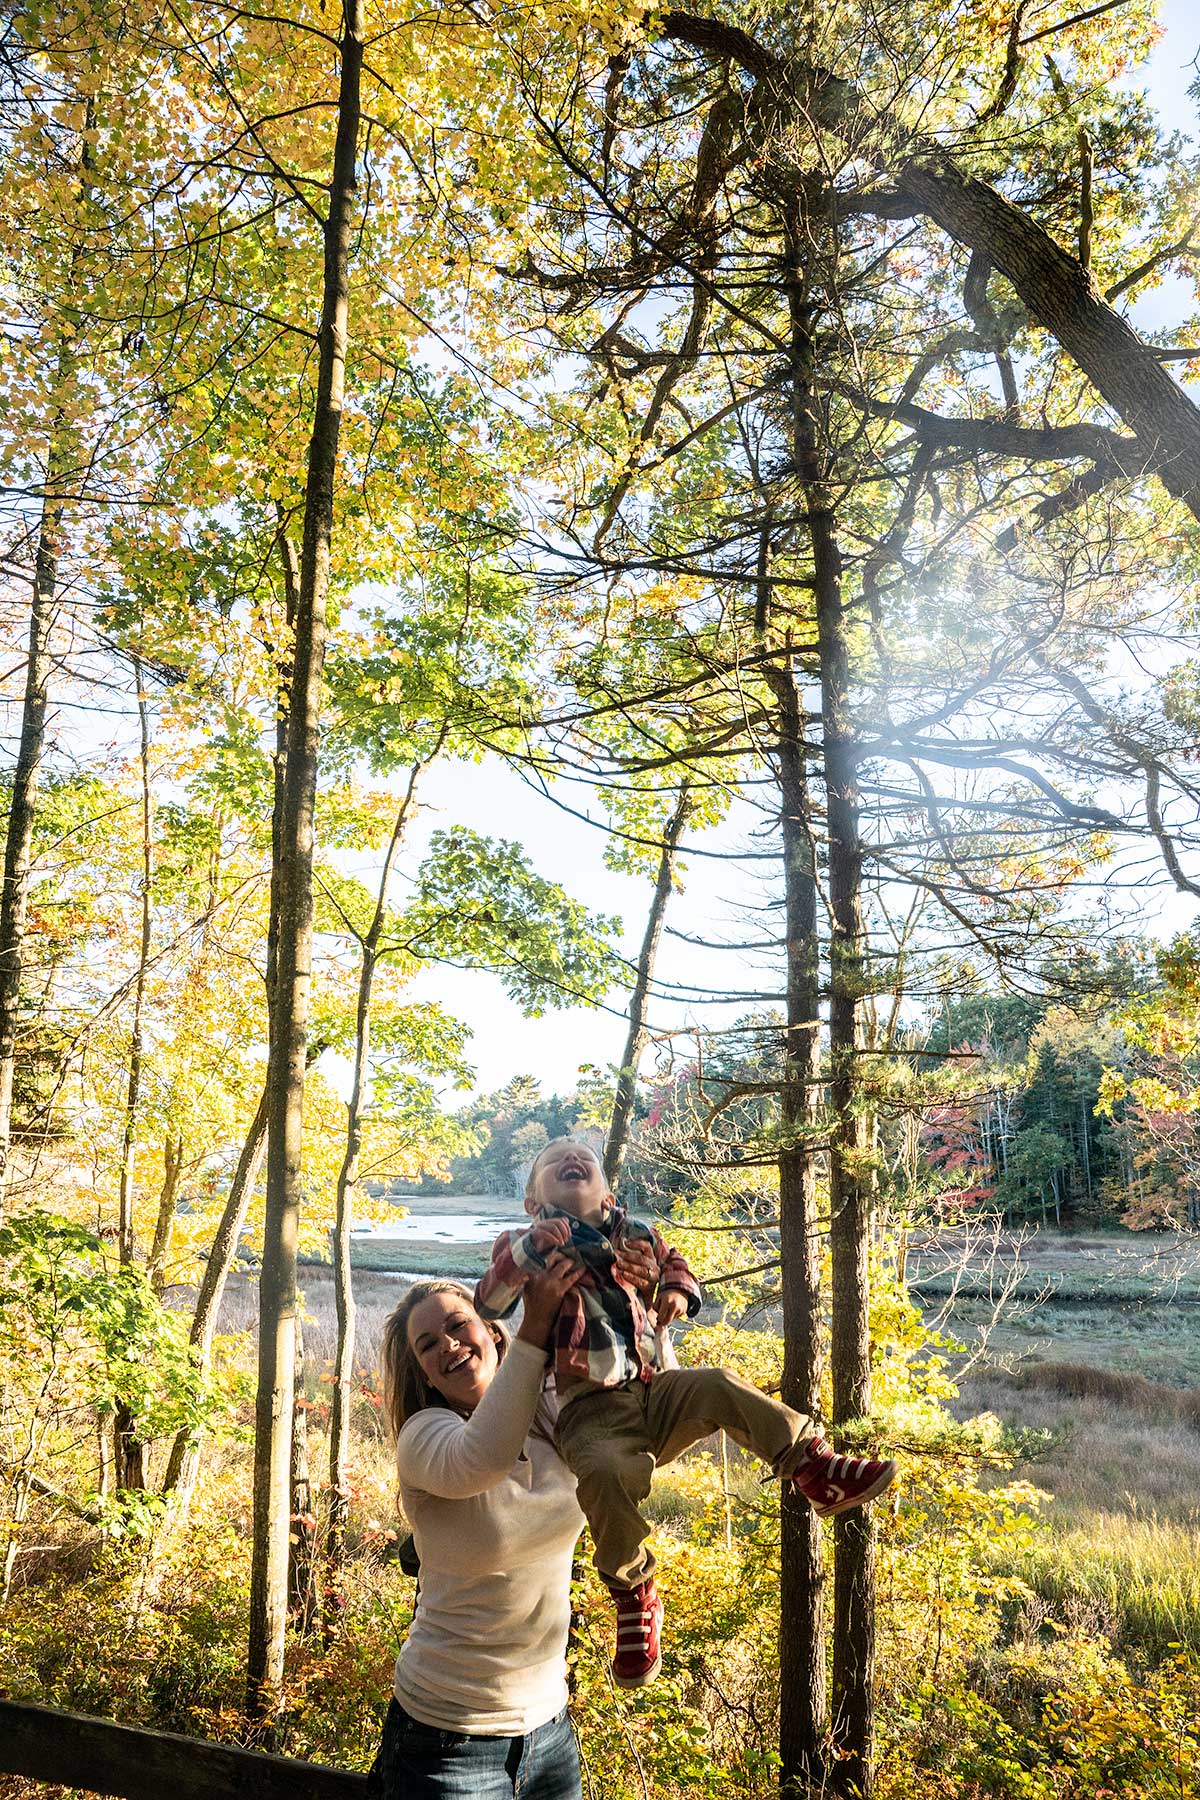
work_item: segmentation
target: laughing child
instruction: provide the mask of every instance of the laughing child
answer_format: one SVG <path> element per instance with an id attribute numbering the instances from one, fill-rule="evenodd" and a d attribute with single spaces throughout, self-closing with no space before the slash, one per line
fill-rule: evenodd
<path id="1" fill-rule="evenodd" d="M 560 1411 L 556 1440 L 559 1453 L 577 1479 L 579 1501 L 593 1535 L 596 1567 L 617 1604 L 617 1639 L 612 1671 L 617 1686 L 639 1687 L 655 1679 L 661 1665 L 659 1642 L 663 1611 L 653 1580 L 654 1560 L 640 1506 L 649 1493 L 653 1469 L 719 1429 L 764 1460 L 779 1477 L 793 1482 L 823 1517 L 867 1503 L 886 1489 L 896 1472 L 893 1461 L 835 1455 L 808 1418 L 763 1394 L 727 1368 L 660 1368 L 652 1333 L 699 1309 L 701 1288 L 681 1255 L 668 1248 L 656 1230 L 618 1207 L 592 1149 L 562 1138 L 544 1148 L 533 1164 L 526 1188 L 525 1209 L 536 1221 L 530 1229 L 502 1233 L 493 1247 L 491 1265 L 476 1289 L 474 1305 L 482 1318 L 502 1318 L 514 1309 L 524 1284 L 554 1248 L 569 1247 L 584 1265 L 584 1278 L 565 1297 L 552 1332 L 551 1351 Z"/>

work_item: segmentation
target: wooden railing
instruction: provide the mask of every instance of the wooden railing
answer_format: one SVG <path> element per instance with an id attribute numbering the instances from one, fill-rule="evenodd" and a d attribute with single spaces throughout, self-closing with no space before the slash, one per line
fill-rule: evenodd
<path id="1" fill-rule="evenodd" d="M 365 1800 L 368 1780 L 364 1775 L 254 1751 L 33 1705 L 0 1700 L 0 1775 L 11 1774 L 126 1800 L 303 1800 Z"/>

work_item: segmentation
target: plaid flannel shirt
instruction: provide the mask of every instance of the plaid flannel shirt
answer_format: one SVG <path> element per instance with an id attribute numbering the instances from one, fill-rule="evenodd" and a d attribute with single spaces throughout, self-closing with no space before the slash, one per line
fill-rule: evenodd
<path id="1" fill-rule="evenodd" d="M 701 1305 L 701 1287 L 682 1256 L 667 1246 L 657 1230 L 615 1206 L 606 1213 L 599 1226 L 590 1225 L 550 1206 L 539 1211 L 538 1219 L 567 1218 L 571 1228 L 569 1248 L 581 1258 L 585 1271 L 581 1282 L 565 1294 L 553 1328 L 549 1351 L 560 1397 L 583 1382 L 590 1387 L 614 1387 L 634 1378 L 649 1379 L 656 1366 L 652 1328 L 642 1296 L 615 1275 L 614 1251 L 621 1243 L 648 1242 L 660 1273 L 655 1295 L 672 1288 L 686 1295 L 689 1318 Z M 482 1318 L 503 1318 L 513 1310 L 528 1278 L 545 1267 L 548 1251 L 537 1247 L 537 1224 L 524 1231 L 503 1231 L 494 1244 L 490 1267 L 475 1289 L 474 1305 Z"/>

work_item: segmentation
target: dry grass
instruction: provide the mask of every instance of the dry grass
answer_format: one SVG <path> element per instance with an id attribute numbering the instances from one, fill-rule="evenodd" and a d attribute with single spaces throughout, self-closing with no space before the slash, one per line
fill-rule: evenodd
<path id="1" fill-rule="evenodd" d="M 1049 1517 L 1058 1530 L 1068 1530 L 1095 1517 L 1151 1518 L 1200 1529 L 1200 1397 L 1142 1383 L 1152 1399 L 1135 1407 L 1116 1394 L 1104 1394 L 1097 1371 L 1056 1364 L 1052 1370 L 1031 1370 L 1022 1378 L 994 1371 L 965 1383 L 957 1409 L 966 1416 L 989 1411 L 1011 1424 L 1051 1432 L 1051 1445 L 1027 1472 L 1053 1496 Z M 1137 1387 L 1137 1377 L 1111 1377 Z M 1190 1420 L 1175 1409 L 1189 1407 Z M 1094 1382 L 1094 1392 L 1081 1391 Z"/>
<path id="2" fill-rule="evenodd" d="M 1137 1414 L 1143 1420 L 1153 1419 L 1190 1426 L 1193 1431 L 1200 1433 L 1200 1392 L 1150 1380 L 1140 1373 L 1109 1369 L 1085 1363 L 1062 1361 L 1050 1361 L 1024 1365 L 1010 1378 L 1019 1389 L 1047 1391 L 1076 1401 L 1109 1403 L 1121 1415 Z"/>
<path id="3" fill-rule="evenodd" d="M 376 1273 L 355 1272 L 354 1291 L 357 1310 L 356 1363 L 367 1372 L 377 1370 L 384 1323 L 411 1284 L 410 1278 Z M 306 1362 L 313 1371 L 332 1364 L 336 1343 L 336 1318 L 332 1270 L 321 1266 L 305 1266 L 301 1271 L 300 1286 L 303 1299 L 303 1327 Z M 230 1278 L 221 1308 L 219 1327 L 221 1333 L 245 1333 L 253 1340 L 258 1330 L 258 1288 L 256 1280 L 237 1272 Z"/>
<path id="4" fill-rule="evenodd" d="M 1104 1368 L 1090 1362 L 1063 1359 L 977 1373 L 964 1383 L 956 1410 L 965 1416 L 987 1411 L 1016 1426 L 1038 1428 L 1051 1434 L 1047 1452 L 1023 1471 L 1050 1495 L 1045 1514 L 1049 1532 L 1025 1555 L 1016 1571 L 1060 1611 L 1087 1607 L 1116 1643 L 1160 1658 L 1175 1643 L 1200 1648 L 1200 1392 L 1147 1378 L 1131 1369 L 1126 1366 Z M 1060 1338 L 1060 1350 L 1086 1348 Z"/>

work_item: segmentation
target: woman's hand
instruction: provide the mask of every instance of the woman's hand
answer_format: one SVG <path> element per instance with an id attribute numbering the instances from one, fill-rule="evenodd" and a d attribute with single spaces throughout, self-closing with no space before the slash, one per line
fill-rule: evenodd
<path id="1" fill-rule="evenodd" d="M 550 1252 L 545 1270 L 531 1277 L 523 1289 L 524 1313 L 517 1337 L 542 1349 L 547 1347 L 553 1325 L 563 1298 L 582 1278 L 584 1270 L 577 1258 L 561 1250 Z"/>
<path id="2" fill-rule="evenodd" d="M 647 1301 L 652 1298 L 659 1279 L 659 1269 L 651 1246 L 647 1240 L 636 1238 L 631 1240 L 623 1239 L 615 1249 L 614 1254 L 616 1277 L 625 1285 L 633 1288 Z"/>

